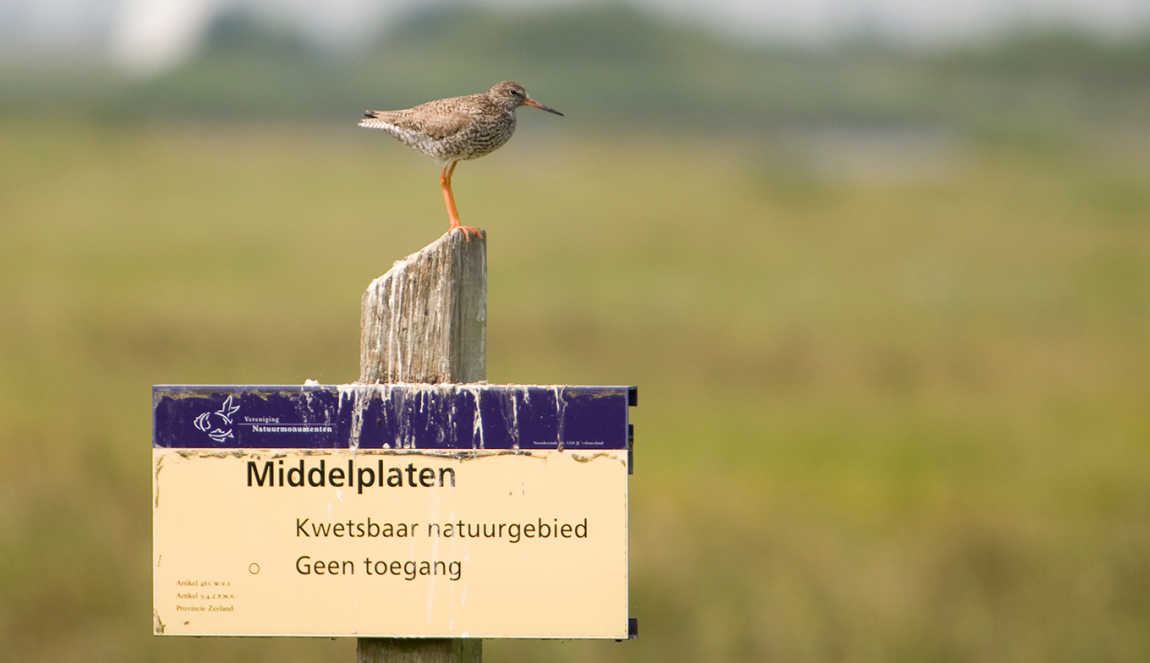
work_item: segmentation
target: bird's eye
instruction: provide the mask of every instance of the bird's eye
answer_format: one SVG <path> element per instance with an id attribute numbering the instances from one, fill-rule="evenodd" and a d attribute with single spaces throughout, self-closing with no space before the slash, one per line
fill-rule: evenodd
<path id="1" fill-rule="evenodd" d="M 510 91 L 510 95 L 511 94 L 515 96 L 519 96 L 519 91 L 514 89 Z"/>

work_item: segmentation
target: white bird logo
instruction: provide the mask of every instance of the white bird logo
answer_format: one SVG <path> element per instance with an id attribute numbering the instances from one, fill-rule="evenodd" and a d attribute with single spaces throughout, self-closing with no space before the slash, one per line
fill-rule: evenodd
<path id="1" fill-rule="evenodd" d="M 233 405 L 234 401 L 233 396 L 228 396 L 219 410 L 212 412 L 206 412 L 198 416 L 194 422 L 194 426 L 199 430 L 207 433 L 209 437 L 219 444 L 230 438 L 235 438 L 230 428 L 232 424 L 235 413 L 240 409 L 240 405 Z M 221 423 L 217 423 L 212 417 L 217 417 Z"/>

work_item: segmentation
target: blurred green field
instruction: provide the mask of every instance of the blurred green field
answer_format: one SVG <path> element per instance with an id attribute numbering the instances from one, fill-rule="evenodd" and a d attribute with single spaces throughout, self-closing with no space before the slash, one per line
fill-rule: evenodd
<path id="1" fill-rule="evenodd" d="M 833 158 L 765 136 L 705 137 L 561 133 L 549 116 L 521 114 L 520 135 L 496 155 L 460 166 L 453 182 L 463 221 L 489 231 L 489 381 L 640 385 L 632 500 L 632 611 L 642 631 L 637 642 L 487 642 L 488 661 L 1150 661 L 1150 168 L 1144 144 L 1081 139 L 952 141 L 934 164 L 883 177 L 836 167 Z M 337 383 L 357 378 L 359 296 L 369 281 L 447 227 L 434 163 L 379 135 L 348 128 L 242 124 L 104 124 L 60 115 L 39 120 L 5 118 L 0 127 L 0 652 L 12 661 L 353 661 L 352 640 L 158 639 L 150 635 L 150 386 L 159 383 Z"/>

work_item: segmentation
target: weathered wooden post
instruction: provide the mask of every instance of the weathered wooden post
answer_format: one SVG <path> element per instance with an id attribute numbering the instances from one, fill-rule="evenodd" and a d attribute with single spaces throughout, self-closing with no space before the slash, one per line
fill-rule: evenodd
<path id="1" fill-rule="evenodd" d="M 360 363 L 360 383 L 475 383 L 485 380 L 486 283 L 486 236 L 468 242 L 461 231 L 444 235 L 422 250 L 394 264 L 393 268 L 370 284 L 362 299 Z"/>
<path id="2" fill-rule="evenodd" d="M 449 232 L 422 250 L 394 264 L 393 268 L 370 284 L 362 297 L 359 383 L 473 383 L 485 381 L 486 299 L 486 234 L 469 242 L 464 232 Z M 357 663 L 479 663 L 482 658 L 482 639 L 421 639 L 357 638 Z"/>

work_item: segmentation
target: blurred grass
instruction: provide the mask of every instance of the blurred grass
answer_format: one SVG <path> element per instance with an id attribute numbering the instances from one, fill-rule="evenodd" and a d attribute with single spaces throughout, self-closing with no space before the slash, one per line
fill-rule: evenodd
<path id="1" fill-rule="evenodd" d="M 890 179 L 842 171 L 768 137 L 592 136 L 563 133 L 549 116 L 522 113 L 517 139 L 493 157 L 459 166 L 454 185 L 464 221 L 489 231 L 489 381 L 640 385 L 636 474 L 632 483 L 632 614 L 641 620 L 637 642 L 487 642 L 487 660 L 802 661 L 1138 661 L 1150 658 L 1150 172 L 1143 146 L 1086 141 L 957 140 L 941 167 Z M 357 377 L 359 293 L 394 261 L 431 241 L 446 227 L 434 164 L 375 133 L 285 124 L 104 124 L 62 116 L 0 123 L 0 532 L 0 652 L 20 661 L 353 660 L 351 640 L 155 639 L 150 633 L 149 386 L 158 383 L 336 383 Z"/>

